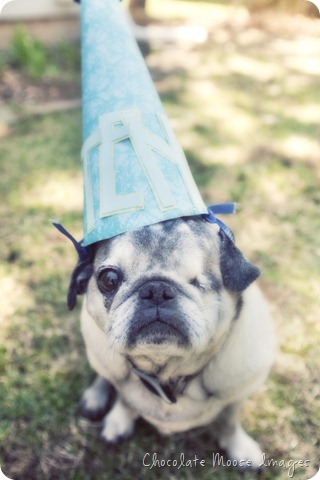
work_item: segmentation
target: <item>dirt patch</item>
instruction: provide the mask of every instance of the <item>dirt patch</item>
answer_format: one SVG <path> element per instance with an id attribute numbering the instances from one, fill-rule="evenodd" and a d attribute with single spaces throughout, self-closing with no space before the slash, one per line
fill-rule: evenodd
<path id="1" fill-rule="evenodd" d="M 280 38 L 293 38 L 301 34 L 319 38 L 320 30 L 320 16 L 310 18 L 301 14 L 289 15 L 284 12 L 278 12 L 269 10 L 269 11 L 252 14 L 250 18 L 250 23 L 252 27 L 258 28 L 270 34 Z"/>
<path id="2" fill-rule="evenodd" d="M 6 105 L 19 109 L 32 105 L 73 100 L 81 97 L 81 85 L 80 72 L 75 71 L 70 75 L 63 72 L 59 75 L 45 75 L 39 80 L 32 80 L 24 71 L 5 64 L 0 71 L 0 108 Z M 258 31 L 271 39 L 273 38 L 294 39 L 298 36 L 304 36 L 319 38 L 320 30 L 320 18 L 311 18 L 301 15 L 290 15 L 280 12 L 269 12 L 241 15 L 242 21 L 231 19 L 223 19 L 220 23 L 216 18 L 212 18 L 212 25 L 207 24 L 208 32 L 208 42 L 218 43 L 222 34 L 224 44 L 229 42 L 231 38 L 235 43 L 242 34 L 248 34 L 253 31 Z M 164 24 L 163 21 L 145 16 L 142 21 L 140 17 L 136 19 L 140 25 L 151 26 L 157 24 Z M 172 18 L 170 22 L 166 20 L 171 29 L 187 24 L 185 19 Z M 152 59 L 149 63 L 148 55 L 150 48 L 146 42 L 141 42 L 141 47 L 152 70 Z M 164 52 L 158 52 L 162 59 L 166 50 L 169 59 L 171 49 L 167 46 Z M 184 45 L 172 45 L 175 51 L 178 48 L 184 51 Z M 246 45 L 242 44 L 242 48 L 246 50 Z M 153 74 L 156 80 L 156 70 Z"/>
<path id="3" fill-rule="evenodd" d="M 78 81 L 72 80 L 46 78 L 46 77 L 38 81 L 32 80 L 26 75 L 14 69 L 7 68 L 0 77 L 0 102 L 5 103 L 16 103 L 22 105 L 33 103 L 37 103 L 50 102 L 55 100 L 68 99 L 72 99 L 80 97 L 80 78 Z"/>

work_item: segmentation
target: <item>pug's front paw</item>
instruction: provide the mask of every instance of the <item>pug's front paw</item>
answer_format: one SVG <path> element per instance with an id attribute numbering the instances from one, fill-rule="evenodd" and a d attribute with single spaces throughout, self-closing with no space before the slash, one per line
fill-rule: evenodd
<path id="1" fill-rule="evenodd" d="M 110 406 L 115 394 L 115 390 L 111 384 L 101 376 L 97 375 L 94 381 L 84 392 L 81 399 L 80 405 L 80 409 L 81 415 L 93 421 L 101 420 L 106 414 Z"/>
<path id="2" fill-rule="evenodd" d="M 236 460 L 239 466 L 244 466 L 245 468 L 249 466 L 253 469 L 257 469 L 261 468 L 262 456 L 262 452 L 258 443 L 244 431 L 242 427 L 238 426 L 235 430 L 232 435 L 219 442 L 221 447 L 227 451 L 228 457 L 232 460 Z"/>
<path id="3" fill-rule="evenodd" d="M 102 438 L 106 444 L 116 444 L 128 438 L 133 434 L 134 430 L 135 421 L 138 415 L 128 407 L 118 398 L 115 403 L 111 411 L 105 416 L 104 421 L 104 427 L 101 433 Z"/>

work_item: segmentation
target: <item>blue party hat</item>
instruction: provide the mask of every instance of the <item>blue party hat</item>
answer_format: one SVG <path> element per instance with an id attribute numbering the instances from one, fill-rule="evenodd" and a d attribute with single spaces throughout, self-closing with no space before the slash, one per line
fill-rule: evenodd
<path id="1" fill-rule="evenodd" d="M 120 4 L 118 0 L 81 0 L 82 74 L 83 104 L 83 142 L 82 155 L 84 178 L 84 246 L 148 225 L 179 217 L 206 214 L 207 210 L 192 176 L 187 161 L 165 114 L 160 100 Z"/>

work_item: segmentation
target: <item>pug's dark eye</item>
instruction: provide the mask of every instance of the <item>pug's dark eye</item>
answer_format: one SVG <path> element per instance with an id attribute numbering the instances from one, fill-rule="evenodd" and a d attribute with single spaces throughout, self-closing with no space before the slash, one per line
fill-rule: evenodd
<path id="1" fill-rule="evenodd" d="M 112 292 L 116 290 L 119 286 L 121 280 L 121 276 L 119 272 L 118 271 L 114 269 L 109 268 L 104 270 L 99 274 L 98 279 L 98 283 L 99 289 L 103 292 Z"/>

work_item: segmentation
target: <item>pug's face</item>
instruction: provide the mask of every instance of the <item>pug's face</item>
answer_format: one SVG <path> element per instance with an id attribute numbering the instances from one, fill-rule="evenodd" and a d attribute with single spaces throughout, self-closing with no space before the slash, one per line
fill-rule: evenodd
<path id="1" fill-rule="evenodd" d="M 93 264 L 85 267 L 82 272 L 73 278 L 69 289 L 79 289 L 79 279 L 81 279 L 81 289 L 86 291 L 87 298 L 86 307 L 89 313 L 108 337 L 113 347 L 123 354 L 130 357 L 157 356 L 163 360 L 171 356 L 178 358 L 187 355 L 195 359 L 205 357 L 210 352 L 215 350 L 227 335 L 231 323 L 239 311 L 241 293 L 259 274 L 258 269 L 249 263 L 226 235 L 215 226 L 199 218 L 193 218 L 171 220 L 136 230 L 96 244 Z"/>

